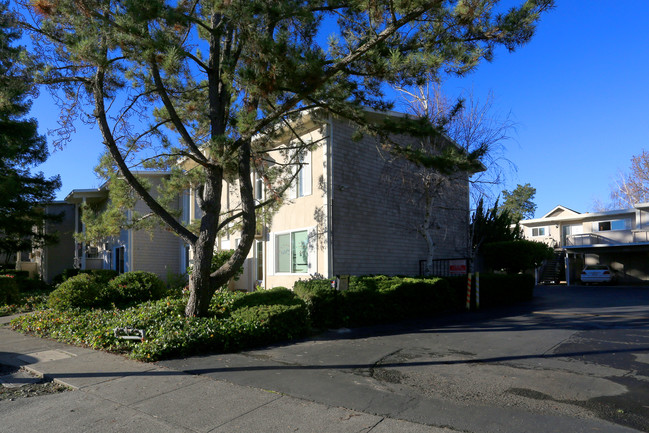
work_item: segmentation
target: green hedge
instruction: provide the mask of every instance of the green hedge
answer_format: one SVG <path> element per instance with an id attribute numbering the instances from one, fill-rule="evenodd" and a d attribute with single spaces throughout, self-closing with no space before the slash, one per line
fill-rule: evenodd
<path id="1" fill-rule="evenodd" d="M 0 271 L 0 275 L 11 275 L 20 280 L 29 278 L 29 272 L 27 271 L 11 269 L 4 269 Z"/>
<path id="2" fill-rule="evenodd" d="M 327 328 L 345 326 L 361 326 L 397 320 L 410 317 L 422 316 L 452 308 L 454 293 L 446 281 L 438 278 L 428 279 L 397 277 L 371 276 L 369 277 L 350 277 L 349 290 L 339 291 L 332 288 L 329 280 L 320 280 L 298 281 L 294 286 L 295 293 L 306 302 L 313 325 L 319 328 Z"/>
<path id="3" fill-rule="evenodd" d="M 0 276 L 0 305 L 12 304 L 16 302 L 20 299 L 20 294 L 17 281 L 17 278 L 12 275 L 5 274 Z"/>
<path id="4" fill-rule="evenodd" d="M 298 281 L 294 286 L 294 292 L 306 303 L 313 326 L 320 328 L 333 328 L 345 326 L 361 326 L 400 320 L 406 318 L 426 316 L 441 312 L 459 310 L 465 308 L 466 299 L 467 277 L 435 278 L 419 278 L 372 276 L 350 277 L 349 290 L 339 291 L 332 288 L 330 280 L 318 280 Z M 532 299 L 534 286 L 534 278 L 528 275 L 520 275 L 480 274 L 480 305 L 485 308 L 525 301 Z M 472 305 L 475 305 L 475 290 L 472 290 Z"/>
<path id="5" fill-rule="evenodd" d="M 540 242 L 525 240 L 517 240 L 513 241 L 503 241 L 484 244 L 481 248 L 481 252 L 486 266 L 494 270 L 504 270 L 510 274 L 516 274 L 523 271 L 532 269 L 540 265 L 544 260 L 551 259 L 554 254 L 554 250 L 544 243 Z"/>

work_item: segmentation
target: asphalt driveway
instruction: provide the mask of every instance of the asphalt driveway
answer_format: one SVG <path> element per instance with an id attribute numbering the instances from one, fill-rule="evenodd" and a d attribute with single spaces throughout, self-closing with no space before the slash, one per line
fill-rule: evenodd
<path id="1" fill-rule="evenodd" d="M 296 343 L 235 354 L 203 356 L 160 362 L 163 366 L 329 405 L 455 430 L 477 432 L 536 432 L 649 431 L 649 287 L 586 287 L 542 286 L 537 288 L 533 302 L 508 308 L 468 313 L 370 328 L 332 330 L 315 338 Z"/>

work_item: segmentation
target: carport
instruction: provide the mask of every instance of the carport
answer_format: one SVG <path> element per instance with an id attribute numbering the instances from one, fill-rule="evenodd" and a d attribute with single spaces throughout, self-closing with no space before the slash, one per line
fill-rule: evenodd
<path id="1" fill-rule="evenodd" d="M 581 270 L 585 265 L 599 264 L 608 265 L 614 273 L 617 281 L 628 284 L 638 284 L 649 281 L 649 242 L 622 244 L 600 244 L 577 246 L 565 246 L 566 256 L 565 262 L 566 270 L 566 281 L 568 285 L 578 283 Z"/>

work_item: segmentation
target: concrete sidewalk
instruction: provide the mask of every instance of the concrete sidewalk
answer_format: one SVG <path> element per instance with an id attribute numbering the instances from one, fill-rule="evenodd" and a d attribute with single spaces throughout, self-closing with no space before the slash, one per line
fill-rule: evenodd
<path id="1" fill-rule="evenodd" d="M 134 432 L 300 432 L 445 433 L 453 431 L 325 405 L 255 388 L 236 385 L 202 375 L 196 376 L 158 366 L 129 360 L 119 356 L 24 335 L 11 331 L 5 324 L 11 319 L 3 316 L 0 320 L 0 364 L 14 365 L 73 388 L 76 391 L 0 402 L 0 432 Z"/>

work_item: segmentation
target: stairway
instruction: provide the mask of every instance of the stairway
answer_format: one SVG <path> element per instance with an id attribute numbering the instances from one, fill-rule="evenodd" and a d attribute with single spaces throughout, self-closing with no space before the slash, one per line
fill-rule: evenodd
<path id="1" fill-rule="evenodd" d="M 565 271 L 564 266 L 565 253 L 562 249 L 561 251 L 555 251 L 554 257 L 546 262 L 541 269 L 541 273 L 539 279 L 539 284 L 558 284 L 561 280 L 562 275 Z"/>

